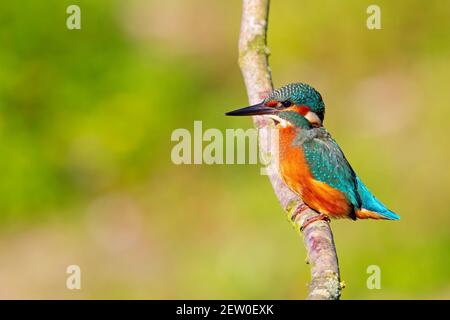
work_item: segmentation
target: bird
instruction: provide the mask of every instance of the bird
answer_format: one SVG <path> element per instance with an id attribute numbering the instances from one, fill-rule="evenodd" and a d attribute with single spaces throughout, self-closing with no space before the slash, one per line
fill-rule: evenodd
<path id="1" fill-rule="evenodd" d="M 327 220 L 339 218 L 389 220 L 400 220 L 399 216 L 388 208 L 373 195 L 355 172 L 337 143 L 323 125 L 325 113 L 325 106 L 321 94 L 310 85 L 303 83 L 291 83 L 273 91 L 260 103 L 228 112 L 224 115 L 231 116 L 267 116 L 273 120 L 278 131 L 279 147 L 279 172 L 286 185 L 303 200 L 305 207 L 300 211 L 310 208 L 319 214 L 317 219 Z"/>

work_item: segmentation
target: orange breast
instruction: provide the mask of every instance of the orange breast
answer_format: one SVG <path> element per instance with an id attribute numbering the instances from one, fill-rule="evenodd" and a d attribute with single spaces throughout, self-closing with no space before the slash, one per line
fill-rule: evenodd
<path id="1" fill-rule="evenodd" d="M 294 192 L 298 194 L 309 207 L 319 212 L 334 218 L 341 218 L 350 216 L 354 211 L 344 194 L 340 191 L 324 183 L 314 179 L 306 162 L 302 147 L 293 147 L 292 142 L 296 134 L 293 127 L 279 128 L 279 143 L 280 165 L 280 172 L 285 182 Z"/>

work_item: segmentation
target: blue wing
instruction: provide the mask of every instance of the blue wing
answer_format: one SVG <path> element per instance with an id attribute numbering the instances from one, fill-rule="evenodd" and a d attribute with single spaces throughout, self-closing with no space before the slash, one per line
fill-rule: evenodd
<path id="1" fill-rule="evenodd" d="M 391 220 L 399 220 L 400 218 L 398 215 L 388 209 L 371 193 L 360 179 L 359 177 L 356 177 L 357 185 L 357 190 L 360 196 L 361 202 L 362 203 L 361 207 L 364 209 L 375 212 L 379 214 L 386 219 Z"/>
<path id="2" fill-rule="evenodd" d="M 323 131 L 315 138 L 303 141 L 303 148 L 306 160 L 315 179 L 325 183 L 334 188 L 339 190 L 344 193 L 349 201 L 353 206 L 355 210 L 360 208 L 361 202 L 359 195 L 357 191 L 356 176 L 354 172 L 337 143 L 323 128 Z"/>
<path id="3" fill-rule="evenodd" d="M 309 133 L 302 132 L 296 142 L 302 144 L 306 160 L 315 179 L 319 181 L 323 182 L 344 193 L 353 206 L 355 210 L 364 209 L 374 212 L 386 219 L 393 220 L 401 219 L 398 215 L 388 209 L 370 192 L 353 170 L 339 146 L 324 128 L 307 130 Z M 310 134 L 309 138 L 306 134 Z M 310 133 L 315 130 L 315 133 Z"/>

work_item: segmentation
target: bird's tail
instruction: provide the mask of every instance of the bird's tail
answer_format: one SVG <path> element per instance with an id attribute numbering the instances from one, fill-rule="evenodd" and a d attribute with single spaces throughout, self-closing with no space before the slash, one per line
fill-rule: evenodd
<path id="1" fill-rule="evenodd" d="M 388 209 L 372 194 L 358 177 L 356 177 L 357 182 L 358 192 L 360 196 L 362 205 L 361 206 L 361 210 L 356 211 L 357 218 L 362 219 L 375 219 L 394 220 L 398 220 L 401 218 L 396 214 Z"/>

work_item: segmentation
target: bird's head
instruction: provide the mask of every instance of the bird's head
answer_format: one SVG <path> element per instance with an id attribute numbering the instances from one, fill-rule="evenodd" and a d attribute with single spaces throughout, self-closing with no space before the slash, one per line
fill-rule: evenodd
<path id="1" fill-rule="evenodd" d="M 292 83 L 275 90 L 266 98 L 260 103 L 255 105 L 239 109 L 227 113 L 225 114 L 230 116 L 261 115 L 266 115 L 272 118 L 277 124 L 279 123 L 283 126 L 298 126 L 302 125 L 302 121 L 307 120 L 310 126 L 317 127 L 321 126 L 324 119 L 325 106 L 320 93 L 310 86 L 303 83 Z M 303 117 L 298 117 L 299 114 Z"/>

